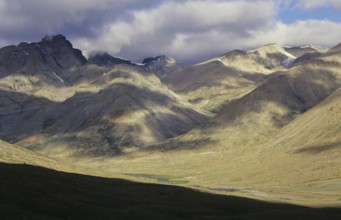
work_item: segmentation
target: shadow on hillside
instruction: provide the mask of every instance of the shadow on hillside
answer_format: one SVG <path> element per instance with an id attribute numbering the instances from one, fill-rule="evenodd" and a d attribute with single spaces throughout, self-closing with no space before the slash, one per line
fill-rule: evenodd
<path id="1" fill-rule="evenodd" d="M 203 87 L 221 87 L 226 89 L 224 90 L 228 90 L 245 87 L 255 84 L 260 83 L 266 75 L 259 73 L 251 74 L 234 68 L 225 66 L 224 64 L 219 61 L 213 61 L 205 64 L 196 65 L 184 68 L 183 70 L 176 73 L 170 75 L 162 80 L 166 84 L 170 87 L 175 91 L 183 94 L 187 94 Z"/>
<path id="2" fill-rule="evenodd" d="M 37 149 L 47 144 L 51 146 L 60 145 L 66 143 L 82 155 L 95 156 L 109 156 L 124 154 L 124 149 L 133 146 L 140 147 L 144 145 L 143 138 L 143 131 L 140 125 L 144 123 L 154 132 L 155 138 L 160 141 L 183 134 L 206 121 L 208 117 L 183 105 L 179 105 L 177 101 L 165 94 L 123 83 L 116 83 L 96 93 L 81 92 L 61 103 L 49 101 L 45 99 L 18 92 L 11 92 L 0 90 L 0 99 L 5 105 L 0 105 L 0 138 L 11 143 L 17 143 L 26 147 Z M 142 112 L 146 110 L 150 113 L 143 118 L 139 118 L 133 123 L 120 123 L 115 120 L 123 115 L 126 119 L 136 112 Z M 167 106 L 175 114 L 153 111 L 153 105 L 162 107 Z"/>
<path id="3" fill-rule="evenodd" d="M 272 119 L 274 126 L 281 127 L 288 123 L 293 119 L 295 115 L 301 114 L 315 106 L 334 92 L 341 87 L 341 82 L 340 77 L 336 77 L 334 72 L 321 69 L 314 69 L 305 67 L 303 73 L 297 76 L 293 77 L 289 75 L 277 75 L 274 77 L 270 78 L 263 84 L 248 94 L 239 99 L 234 100 L 219 107 L 221 110 L 217 117 L 219 121 L 225 125 L 233 124 L 237 120 L 252 113 L 256 113 L 269 112 L 273 115 Z M 264 104 L 271 103 L 279 108 L 286 109 L 287 114 L 277 115 L 275 110 L 268 109 L 264 109 Z"/>
<path id="4" fill-rule="evenodd" d="M 270 112 L 274 126 L 281 127 L 290 122 L 296 115 L 304 112 L 317 104 L 341 86 L 340 82 L 333 72 L 317 69 L 305 68 L 306 72 L 293 79 L 285 75 L 277 75 L 243 97 L 221 106 L 221 112 L 214 121 L 207 122 L 208 117 L 184 106 L 176 106 L 176 101 L 164 94 L 144 88 L 139 88 L 129 84 L 119 83 L 108 87 L 95 94 L 87 92 L 79 93 L 62 103 L 58 103 L 21 93 L 4 91 L 0 91 L 0 138 L 11 143 L 15 143 L 26 138 L 32 137 L 37 139 L 41 138 L 40 134 L 51 137 L 58 136 L 57 141 L 73 142 L 71 146 L 75 146 L 92 156 L 107 155 L 107 151 L 99 150 L 98 146 L 108 146 L 115 155 L 124 151 L 117 146 L 128 146 L 129 144 L 124 145 L 120 144 L 128 142 L 132 139 L 129 135 L 123 138 L 117 136 L 121 133 L 128 134 L 132 129 L 136 133 L 141 134 L 141 127 L 135 126 L 122 128 L 113 122 L 119 115 L 132 111 L 150 109 L 154 104 L 172 109 L 175 115 L 165 113 L 151 114 L 142 119 L 154 128 L 155 134 L 159 132 L 158 137 L 171 138 L 185 133 L 195 127 L 205 129 L 216 125 L 233 126 L 239 119 L 254 113 Z M 274 114 L 277 112 L 270 109 L 263 109 L 266 102 L 287 110 L 287 114 Z M 82 141 L 78 146 L 79 135 L 76 134 L 87 130 L 85 137 L 81 135 Z M 258 120 L 256 114 L 251 120 Z M 184 143 L 190 146 L 198 143 Z M 185 120 L 177 115 L 185 115 Z M 89 146 L 97 148 L 89 150 Z M 195 145 L 192 149 L 198 148 Z"/>
<path id="5" fill-rule="evenodd" d="M 314 154 L 324 153 L 324 152 L 336 149 L 336 148 L 340 148 L 341 150 L 341 142 L 336 142 L 332 143 L 327 143 L 323 145 L 317 145 L 304 147 L 295 151 L 295 153 L 299 153 Z"/>
<path id="6" fill-rule="evenodd" d="M 2 219 L 341 219 L 341 209 L 333 208 L 316 209 L 293 205 L 270 203 L 244 198 L 211 194 L 175 186 L 139 183 L 122 180 L 66 173 L 29 165 L 20 165 L 0 163 L 0 215 Z"/>
<path id="7" fill-rule="evenodd" d="M 147 147 L 142 150 L 146 151 L 159 151 L 164 152 L 168 151 L 187 150 L 192 150 L 199 149 L 214 144 L 218 142 L 209 137 L 205 137 L 201 137 L 196 139 L 185 141 L 179 140 L 175 138 L 169 139 L 159 144 L 147 146 Z"/>

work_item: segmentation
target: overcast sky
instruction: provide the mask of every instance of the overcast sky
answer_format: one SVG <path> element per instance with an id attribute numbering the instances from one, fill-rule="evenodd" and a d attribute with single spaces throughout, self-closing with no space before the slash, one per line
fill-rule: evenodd
<path id="1" fill-rule="evenodd" d="M 113 55 L 137 61 L 145 57 L 164 54 L 187 63 L 198 62 L 221 54 L 233 49 L 251 49 L 269 43 L 276 43 L 282 46 L 287 45 L 302 45 L 311 44 L 331 47 L 341 42 L 341 0 L 0 0 L 0 47 L 10 44 L 17 44 L 22 41 L 38 41 L 46 34 L 63 34 L 72 42 L 74 46 L 81 49 L 86 53 L 93 51 L 106 51 Z"/>

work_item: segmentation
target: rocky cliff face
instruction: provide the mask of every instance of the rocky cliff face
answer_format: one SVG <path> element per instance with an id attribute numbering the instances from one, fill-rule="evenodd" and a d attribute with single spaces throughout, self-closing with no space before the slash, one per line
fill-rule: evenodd
<path id="1" fill-rule="evenodd" d="M 0 76 L 3 77 L 9 74 L 18 73 L 27 73 L 34 74 L 52 72 L 59 72 L 67 69 L 81 66 L 87 63 L 87 59 L 83 55 L 81 51 L 73 48 L 72 44 L 62 35 L 57 35 L 53 36 L 45 36 L 40 42 L 34 43 L 27 43 L 23 42 L 16 46 L 13 45 L 0 49 Z"/>

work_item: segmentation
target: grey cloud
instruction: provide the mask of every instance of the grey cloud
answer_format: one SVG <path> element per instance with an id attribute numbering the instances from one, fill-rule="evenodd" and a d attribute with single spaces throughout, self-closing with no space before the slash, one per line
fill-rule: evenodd
<path id="1" fill-rule="evenodd" d="M 71 37 L 82 36 L 93 37 L 99 33 L 99 29 L 108 22 L 121 19 L 127 9 L 133 9 L 137 7 L 147 7 L 151 4 L 157 2 L 154 0 L 95 0 L 28 0 L 0 0 L 0 24 L 1 34 L 0 38 L 7 39 L 14 42 L 18 40 L 35 40 L 46 33 L 62 33 Z"/>

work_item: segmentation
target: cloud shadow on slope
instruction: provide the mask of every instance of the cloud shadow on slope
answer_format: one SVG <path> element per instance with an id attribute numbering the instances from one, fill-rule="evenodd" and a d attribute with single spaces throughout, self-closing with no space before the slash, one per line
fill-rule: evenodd
<path id="1" fill-rule="evenodd" d="M 173 111 L 183 115 L 188 115 L 187 120 L 172 114 L 164 113 L 150 113 L 142 119 L 149 126 L 153 127 L 155 133 L 161 132 L 161 141 L 184 133 L 208 118 L 184 106 L 173 106 L 177 103 L 172 99 L 164 94 L 122 83 L 117 83 L 97 93 L 89 93 L 87 92 L 79 93 L 62 103 L 50 102 L 46 104 L 46 100 L 42 98 L 33 97 L 26 94 L 3 91 L 0 92 L 4 97 L 10 96 L 13 99 L 18 99 L 18 101 L 35 99 L 39 103 L 43 103 L 30 111 L 18 111 L 17 114 L 9 115 L 1 115 L 0 126 L 7 129 L 1 130 L 1 138 L 6 141 L 13 143 L 31 137 L 37 136 L 37 142 L 42 135 L 58 137 L 52 141 L 71 144 L 76 149 L 81 149 L 80 155 L 99 156 L 123 154 L 125 148 L 132 144 L 138 146 L 144 145 L 135 137 L 130 135 L 131 133 L 141 134 L 142 128 L 138 124 L 139 120 L 133 125 L 121 126 L 115 122 L 115 119 L 125 114 L 129 114 L 135 111 L 147 109 L 152 109 L 151 105 L 169 106 Z M 79 133 L 85 131 L 90 128 L 92 129 L 86 137 L 76 137 Z M 124 137 L 118 137 L 116 134 L 123 131 Z M 101 152 L 101 146 L 106 149 Z M 42 107 L 44 103 L 47 106 Z M 94 136 L 95 133 L 99 135 Z"/>
<path id="2" fill-rule="evenodd" d="M 305 72 L 297 78 L 292 78 L 286 75 L 277 75 L 268 79 L 267 81 L 240 99 L 234 100 L 219 107 L 222 111 L 216 117 L 225 125 L 231 124 L 236 120 L 245 116 L 251 113 L 260 113 L 266 111 L 272 112 L 271 110 L 262 108 L 264 103 L 271 103 L 281 108 L 287 109 L 289 115 L 278 115 L 274 111 L 272 119 L 275 127 L 281 127 L 292 120 L 295 115 L 303 113 L 318 104 L 327 97 L 339 88 L 341 87 L 341 80 L 337 80 L 333 72 L 322 70 L 314 70 L 309 68 L 305 68 Z M 319 80 L 321 82 L 315 82 Z"/>
<path id="3" fill-rule="evenodd" d="M 249 72 L 245 72 L 234 68 L 225 66 L 224 64 L 218 61 L 211 61 L 213 62 L 188 67 L 179 72 L 168 76 L 163 81 L 175 91 L 180 93 L 185 94 L 192 92 L 204 86 L 207 87 L 219 87 L 221 86 L 226 89 L 234 89 L 248 86 L 259 83 L 266 77 L 266 75 L 259 73 L 250 74 Z M 228 83 L 223 83 L 224 80 L 228 80 Z"/>
<path id="4" fill-rule="evenodd" d="M 289 219 L 339 219 L 341 215 L 341 208 L 325 208 L 315 209 L 297 205 L 279 204 L 232 196 L 212 194 L 182 187 L 132 182 L 126 180 L 98 177 L 78 174 L 66 173 L 36 166 L 0 163 L 0 192 L 1 196 L 0 205 L 0 215 L 5 219 L 136 219 Z"/>
<path id="5" fill-rule="evenodd" d="M 159 144 L 147 146 L 147 147 L 142 149 L 142 150 L 147 151 L 158 151 L 165 152 L 169 151 L 186 150 L 192 150 L 199 149 L 214 144 L 218 142 L 209 137 L 199 137 L 201 138 L 196 138 L 192 140 L 184 141 L 180 139 L 174 138 L 169 139 Z"/>

